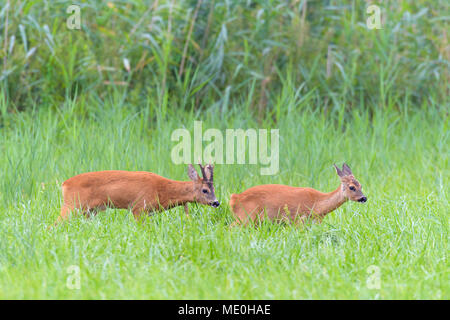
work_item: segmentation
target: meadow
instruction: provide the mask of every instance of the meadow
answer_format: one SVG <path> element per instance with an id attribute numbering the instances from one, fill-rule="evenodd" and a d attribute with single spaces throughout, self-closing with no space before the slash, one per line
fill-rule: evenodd
<path id="1" fill-rule="evenodd" d="M 137 224 L 129 211 L 109 209 L 92 218 L 77 217 L 51 231 L 45 229 L 58 217 L 61 201 L 60 184 L 65 179 L 80 172 L 115 169 L 152 171 L 173 179 L 188 180 L 185 165 L 173 165 L 170 156 L 172 130 L 192 123 L 197 116 L 187 113 L 176 119 L 153 123 L 147 122 L 145 114 L 156 110 L 125 112 L 118 102 L 112 102 L 110 113 L 99 107 L 89 119 L 80 120 L 76 113 L 76 104 L 70 104 L 57 113 L 47 111 L 10 116 L 1 136 L 1 171 L 0 298 L 93 298 L 279 299 L 372 298 L 395 299 L 449 298 L 447 253 L 448 249 L 448 121 L 432 108 L 414 112 L 376 112 L 369 122 L 369 114 L 355 111 L 341 128 L 318 112 L 294 109 L 275 124 L 280 130 L 280 172 L 273 176 L 260 176 L 258 165 L 215 165 L 215 194 L 221 202 L 220 208 L 190 205 L 191 219 L 186 218 L 182 207 L 148 217 L 144 224 Z M 276 183 L 313 187 L 323 191 L 332 191 L 340 184 L 331 163 L 348 162 L 368 197 L 367 204 L 347 203 L 329 215 L 322 224 L 303 228 L 265 223 L 260 228 L 227 228 L 233 219 L 227 203 L 230 195 L 257 184 Z M 256 126 L 252 118 L 231 116 L 223 121 L 206 117 L 204 126 L 223 127 Z M 80 267 L 81 288 L 72 290 L 66 286 L 72 265 Z M 380 289 L 373 289 L 367 282 L 372 274 L 370 266 L 379 267 Z"/>
<path id="2" fill-rule="evenodd" d="M 449 202 L 448 46 L 445 31 L 448 19 L 439 15 L 446 6 L 444 1 L 409 1 L 388 3 L 383 30 L 364 29 L 364 6 L 350 1 L 264 1 L 242 5 L 232 1 L 181 2 L 171 8 L 170 1 L 156 1 L 149 7 L 140 1 L 82 2 L 82 30 L 64 30 L 66 2 L 34 4 L 19 0 L 0 12 L 2 42 L 2 75 L 0 79 L 0 299 L 450 299 L 448 256 Z M 58 217 L 61 204 L 61 182 L 80 172 L 115 169 L 150 171 L 172 179 L 187 180 L 187 165 L 175 165 L 171 158 L 171 132 L 182 127 L 192 132 L 194 120 L 202 120 L 204 129 L 279 129 L 279 172 L 274 175 L 260 175 L 260 165 L 215 164 L 214 180 L 216 195 L 222 205 L 217 208 L 190 204 L 191 218 L 187 219 L 181 207 L 147 217 L 143 223 L 136 223 L 130 211 L 108 209 L 91 218 L 78 216 L 52 230 L 47 229 Z M 307 224 L 303 228 L 265 222 L 257 228 L 228 228 L 234 218 L 228 205 L 229 195 L 258 184 L 275 183 L 311 187 L 326 192 L 336 189 L 340 183 L 332 165 L 348 162 L 368 199 L 367 204 L 348 202 L 327 216 L 322 224 Z M 74 271 L 79 270 L 80 288 L 73 288 Z"/>

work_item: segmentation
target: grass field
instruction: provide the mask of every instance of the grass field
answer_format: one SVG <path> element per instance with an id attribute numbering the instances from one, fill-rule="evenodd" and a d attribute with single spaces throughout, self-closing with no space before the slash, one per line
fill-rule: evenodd
<path id="1" fill-rule="evenodd" d="M 90 219 L 76 217 L 52 231 L 45 230 L 58 217 L 61 200 L 60 183 L 74 174 L 87 171 L 108 169 L 149 170 L 174 179 L 187 180 L 186 167 L 172 165 L 170 157 L 172 129 L 185 126 L 190 130 L 195 116 L 187 113 L 163 122 L 148 123 L 145 115 L 156 110 L 129 111 L 118 104 L 112 113 L 99 108 L 86 119 L 77 116 L 77 105 L 69 104 L 58 113 L 46 111 L 7 116 L 0 140 L 1 145 L 0 286 L 0 298 L 195 298 L 224 299 L 259 298 L 278 299 L 369 298 L 400 299 L 449 298 L 448 245 L 448 120 L 434 107 L 410 113 L 405 107 L 402 111 L 384 110 L 371 114 L 355 111 L 342 125 L 319 113 L 293 108 L 271 126 L 280 128 L 280 173 L 274 176 L 260 176 L 258 165 L 217 165 L 215 172 L 216 195 L 223 204 L 218 208 L 191 205 L 192 217 L 186 220 L 182 207 L 149 217 L 143 225 L 136 224 L 131 213 L 124 210 L 107 210 Z M 348 203 L 329 215 L 322 224 L 299 229 L 289 225 L 264 224 L 259 228 L 228 229 L 232 217 L 227 202 L 230 194 L 260 183 L 281 183 L 300 186 L 311 186 L 323 191 L 335 190 L 339 182 L 331 164 L 349 162 L 369 199 L 366 204 Z M 230 117 L 223 120 L 206 119 L 204 127 L 251 127 L 255 125 L 251 117 Z M 81 289 L 69 289 L 66 284 L 72 264 L 80 267 Z M 373 271 L 376 266 L 380 276 L 380 289 L 373 289 L 367 282 Z"/>
<path id="2" fill-rule="evenodd" d="M 448 40 L 448 0 L 372 1 L 381 7 L 382 29 L 367 29 L 367 2 L 348 0 L 175 1 L 171 0 L 142 1 L 138 0 L 84 1 L 5 1 L 0 10 L 0 299 L 446 299 L 450 299 L 448 254 L 449 226 L 449 110 L 450 48 Z M 191 219 L 186 218 L 182 207 L 148 217 L 143 224 L 137 224 L 129 211 L 108 209 L 89 219 L 78 216 L 52 230 L 46 230 L 58 217 L 61 204 L 61 182 L 81 172 L 113 169 L 150 171 L 172 179 L 188 180 L 186 165 L 173 164 L 171 132 L 182 127 L 192 132 L 195 120 L 203 120 L 203 129 L 279 129 L 279 172 L 273 175 L 260 175 L 261 165 L 215 164 L 214 181 L 219 208 L 190 204 Z M 264 223 L 258 228 L 228 228 L 233 219 L 228 203 L 230 195 L 255 185 L 269 183 L 308 186 L 328 193 L 340 185 L 332 164 L 349 164 L 368 198 L 367 204 L 348 202 L 325 218 L 324 223 L 297 228 L 292 225 Z M 68 6 L 74 4 L 80 6 L 80 29 L 67 28 Z"/>

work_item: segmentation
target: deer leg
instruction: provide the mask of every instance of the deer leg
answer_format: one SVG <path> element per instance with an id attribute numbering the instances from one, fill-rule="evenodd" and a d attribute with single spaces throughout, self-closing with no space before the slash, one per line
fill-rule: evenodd
<path id="1" fill-rule="evenodd" d="M 132 212 L 134 217 L 136 221 L 137 222 L 141 222 L 142 220 L 142 210 L 137 210 L 133 209 Z"/>
<path id="2" fill-rule="evenodd" d="M 61 209 L 60 215 L 57 219 L 53 225 L 53 226 L 57 226 L 60 223 L 67 220 L 69 218 L 71 211 L 72 213 L 73 208 L 65 205 L 63 205 Z M 52 227 L 50 226 L 46 229 L 50 229 Z"/>
<path id="3" fill-rule="evenodd" d="M 239 208 L 234 212 L 235 214 L 235 220 L 230 226 L 230 228 L 240 225 L 247 226 L 247 225 L 252 222 L 256 227 L 256 223 L 259 222 L 259 216 L 265 211 L 263 211 L 258 214 L 256 213 L 257 211 L 256 209 L 252 211 L 249 215 L 244 208 Z"/>
<path id="4" fill-rule="evenodd" d="M 233 223 L 230 224 L 229 228 L 233 228 L 239 225 L 240 225 L 240 220 L 236 219 Z"/>
<path id="5" fill-rule="evenodd" d="M 312 223 L 321 224 L 324 217 L 314 212 L 313 212 L 309 214 L 305 216 L 304 215 L 305 222 L 307 221 Z"/>
<path id="6" fill-rule="evenodd" d="M 238 226 L 242 224 L 244 220 L 242 219 L 241 218 L 242 215 L 241 212 L 242 209 L 240 208 L 233 211 L 235 221 L 230 224 L 229 228 L 232 228 Z"/>
<path id="7" fill-rule="evenodd" d="M 145 217 L 146 209 L 144 207 L 140 206 L 137 206 L 132 209 L 132 212 L 137 223 L 138 222 L 143 222 L 143 221 Z"/>
<path id="8" fill-rule="evenodd" d="M 237 210 L 234 212 L 235 216 L 235 221 L 228 227 L 231 228 L 238 226 L 242 224 L 244 220 L 242 219 L 241 218 L 241 214 L 240 210 Z"/>
<path id="9" fill-rule="evenodd" d="M 292 220 L 293 224 L 297 227 L 302 227 L 306 224 L 305 223 L 309 218 L 309 217 L 305 215 L 303 216 L 297 216 Z"/>
<path id="10" fill-rule="evenodd" d="M 107 208 L 88 208 L 90 209 L 83 210 L 83 213 L 86 218 L 92 218 L 90 217 L 95 216 L 98 212 L 99 211 L 105 210 Z"/>
<path id="11" fill-rule="evenodd" d="M 323 217 L 319 215 L 312 213 L 313 214 L 309 214 L 301 216 L 297 216 L 293 221 L 294 224 L 298 227 L 302 227 L 307 223 L 314 223 L 321 224 L 323 220 Z"/>
<path id="12" fill-rule="evenodd" d="M 188 204 L 186 204 L 188 203 L 184 204 L 184 207 L 185 213 L 188 219 L 189 217 L 190 219 L 189 213 Z"/>
<path id="13" fill-rule="evenodd" d="M 313 222 L 319 224 L 321 224 L 323 220 L 324 216 L 319 215 L 315 215 L 313 219 Z"/>

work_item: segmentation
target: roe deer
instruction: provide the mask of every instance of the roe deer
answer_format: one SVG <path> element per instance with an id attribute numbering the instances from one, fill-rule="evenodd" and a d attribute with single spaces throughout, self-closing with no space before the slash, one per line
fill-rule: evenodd
<path id="1" fill-rule="evenodd" d="M 342 171 L 335 164 L 334 166 L 342 184 L 334 191 L 327 193 L 323 193 L 311 188 L 304 188 L 273 184 L 271 185 L 261 185 L 249 188 L 240 194 L 232 194 L 230 198 L 230 206 L 237 220 L 231 225 L 241 224 L 245 225 L 251 221 L 254 223 L 260 221 L 266 217 L 271 220 L 278 221 L 287 220 L 296 223 L 303 222 L 309 218 L 313 218 L 318 219 L 320 223 L 325 215 L 339 207 L 348 200 L 363 202 L 368 200 L 361 191 L 362 187 L 353 175 L 348 165 L 344 163 Z"/>
<path id="2" fill-rule="evenodd" d="M 69 214 L 76 209 L 84 213 L 96 212 L 111 207 L 123 209 L 131 209 L 137 221 L 141 214 L 156 211 L 161 211 L 181 205 L 185 206 L 185 214 L 189 217 L 187 203 L 196 202 L 218 208 L 219 202 L 215 195 L 213 184 L 213 166 L 208 164 L 204 167 L 199 164 L 203 177 L 200 178 L 193 166 L 189 164 L 188 175 L 192 181 L 179 181 L 171 180 L 150 172 L 110 171 L 106 171 L 83 173 L 68 179 L 62 183 L 63 204 L 60 215 L 55 224 L 68 218 Z"/>

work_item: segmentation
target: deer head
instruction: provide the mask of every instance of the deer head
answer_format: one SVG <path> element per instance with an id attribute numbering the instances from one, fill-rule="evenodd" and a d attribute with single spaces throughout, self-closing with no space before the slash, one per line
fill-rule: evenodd
<path id="1" fill-rule="evenodd" d="M 343 170 L 339 169 L 335 164 L 334 166 L 339 177 L 342 183 L 342 189 L 344 196 L 348 199 L 353 201 L 362 202 L 362 203 L 367 201 L 367 197 L 362 193 L 362 187 L 360 183 L 355 179 L 351 170 L 348 165 L 344 162 L 342 169 Z"/>
<path id="2" fill-rule="evenodd" d="M 192 164 L 189 164 L 188 171 L 188 175 L 190 179 L 194 182 L 194 200 L 199 203 L 209 205 L 213 207 L 218 207 L 220 204 L 215 195 L 213 183 L 213 166 L 209 164 L 203 167 L 200 163 L 199 165 L 203 178 L 200 178 L 197 172 Z"/>

